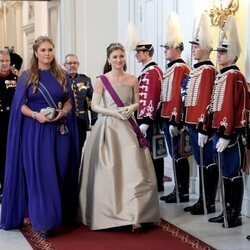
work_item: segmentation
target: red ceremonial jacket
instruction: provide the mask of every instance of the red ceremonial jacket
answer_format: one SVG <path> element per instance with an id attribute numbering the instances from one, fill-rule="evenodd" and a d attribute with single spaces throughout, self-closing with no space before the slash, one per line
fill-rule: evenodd
<path id="1" fill-rule="evenodd" d="M 162 79 L 163 75 L 162 71 L 157 65 L 155 62 L 152 62 L 145 66 L 145 67 L 142 71 L 140 76 L 138 77 L 139 83 L 139 106 L 137 112 L 137 118 L 140 119 L 145 119 L 145 120 L 149 119 L 154 120 L 158 104 L 160 100 L 161 86 Z"/>
<path id="2" fill-rule="evenodd" d="M 211 125 L 212 124 L 208 124 L 206 120 L 207 116 L 207 112 L 210 105 L 212 92 L 216 73 L 216 69 L 211 61 L 204 61 L 194 65 L 194 69 L 190 73 L 189 78 L 186 89 L 185 104 L 184 104 L 186 109 L 185 114 L 185 124 L 195 125 L 196 128 L 200 128 L 206 133 Z"/>
<path id="3" fill-rule="evenodd" d="M 247 85 L 245 78 L 239 70 L 237 66 L 233 65 L 226 68 L 223 68 L 217 76 L 215 82 L 211 103 L 211 111 L 213 114 L 213 120 L 212 124 L 213 128 L 217 129 L 221 132 L 223 131 L 222 137 L 226 138 L 230 137 L 235 129 L 245 127 L 247 124 L 247 116 L 250 109 L 250 105 L 248 92 Z"/>
<path id="4" fill-rule="evenodd" d="M 161 97 L 162 105 L 161 116 L 168 119 L 170 123 L 176 124 L 180 123 L 183 110 L 183 104 L 181 96 L 181 86 L 182 82 L 186 77 L 189 73 L 190 71 L 188 67 L 182 59 L 177 59 L 177 60 L 170 62 L 166 71 L 163 76 L 163 81 L 162 86 Z"/>

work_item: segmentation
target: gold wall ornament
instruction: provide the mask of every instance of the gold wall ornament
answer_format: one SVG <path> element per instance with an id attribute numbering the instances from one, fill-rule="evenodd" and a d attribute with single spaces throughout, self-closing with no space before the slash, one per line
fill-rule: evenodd
<path id="1" fill-rule="evenodd" d="M 208 9 L 208 14 L 210 18 L 212 26 L 218 26 L 222 29 L 224 27 L 225 23 L 226 20 L 229 15 L 233 15 L 233 17 L 239 8 L 239 0 L 229 0 L 226 7 L 223 8 L 223 3 L 222 5 L 223 0 L 218 0 L 220 1 L 214 1 L 214 3 L 213 7 L 209 10 Z M 225 0 L 224 1 L 225 3 Z"/>

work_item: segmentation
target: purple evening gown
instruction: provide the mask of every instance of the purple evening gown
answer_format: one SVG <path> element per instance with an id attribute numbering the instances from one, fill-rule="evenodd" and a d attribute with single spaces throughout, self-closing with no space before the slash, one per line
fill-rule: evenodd
<path id="1" fill-rule="evenodd" d="M 4 229 L 10 229 L 22 226 L 23 218 L 27 216 L 31 219 L 33 230 L 48 230 L 60 226 L 62 222 L 63 212 L 65 208 L 65 203 L 71 203 L 70 198 L 77 197 L 77 184 L 78 166 L 76 166 L 78 156 L 77 147 L 78 147 L 75 120 L 72 113 L 68 115 L 67 122 L 69 129 L 69 133 L 64 135 L 60 134 L 58 127 L 58 122 L 50 123 L 40 123 L 32 118 L 22 115 L 20 111 L 20 108 L 24 102 L 31 110 L 39 112 L 41 108 L 49 107 L 42 94 L 38 91 L 34 93 L 31 84 L 27 89 L 26 82 L 27 73 L 25 71 L 19 79 L 14 99 L 8 137 L 9 137 L 7 153 L 6 170 L 6 187 L 4 187 L 1 221 L 1 227 Z M 64 91 L 50 71 L 40 71 L 40 80 L 47 89 L 56 104 L 60 102 L 64 103 L 67 99 L 68 94 Z M 16 155 L 16 159 L 13 159 L 13 155 Z M 15 171 L 20 173 L 17 175 Z M 68 88 L 69 93 L 71 88 Z M 14 129 L 19 131 L 13 131 Z"/>

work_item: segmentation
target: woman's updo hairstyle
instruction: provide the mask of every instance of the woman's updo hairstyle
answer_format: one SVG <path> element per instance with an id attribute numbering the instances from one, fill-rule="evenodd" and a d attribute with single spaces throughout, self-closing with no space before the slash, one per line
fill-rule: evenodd
<path id="1" fill-rule="evenodd" d="M 117 50 L 122 50 L 125 54 L 125 49 L 123 45 L 120 43 L 112 43 L 107 47 L 106 51 L 107 55 L 107 57 L 104 67 L 103 72 L 104 74 L 112 70 L 111 66 L 108 61 L 109 56 L 110 58 L 111 53 Z M 126 62 L 123 68 L 124 70 L 125 72 L 127 68 Z"/>

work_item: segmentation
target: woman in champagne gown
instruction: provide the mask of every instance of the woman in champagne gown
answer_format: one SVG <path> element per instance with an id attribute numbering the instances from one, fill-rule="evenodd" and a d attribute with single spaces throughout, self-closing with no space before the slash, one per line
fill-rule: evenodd
<path id="1" fill-rule="evenodd" d="M 83 224 L 88 225 L 93 230 L 132 225 L 133 230 L 141 229 L 141 223 L 151 223 L 159 221 L 159 209 L 156 180 L 152 160 L 148 148 L 140 148 L 137 137 L 131 125 L 127 120 L 133 113 L 138 106 L 138 86 L 137 79 L 124 71 L 126 67 L 124 47 L 118 43 L 112 43 L 107 49 L 107 60 L 104 70 L 105 75 L 108 79 L 126 107 L 118 108 L 114 101 L 104 86 L 101 79 L 97 78 L 94 88 L 94 93 L 92 101 L 92 110 L 98 112 L 99 116 L 95 125 L 92 130 L 87 142 L 83 155 L 80 178 L 80 219 Z M 103 103 L 101 107 L 101 99 Z"/>

